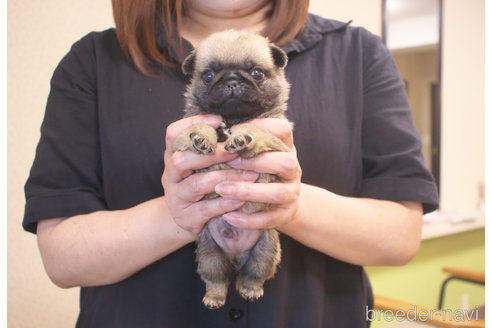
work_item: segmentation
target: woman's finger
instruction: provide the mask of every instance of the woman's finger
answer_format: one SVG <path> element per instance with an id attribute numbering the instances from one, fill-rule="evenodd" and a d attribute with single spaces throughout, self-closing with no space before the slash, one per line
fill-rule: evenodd
<path id="1" fill-rule="evenodd" d="M 267 173 L 279 176 L 282 179 L 286 181 L 291 181 L 301 176 L 302 172 L 295 153 L 287 152 L 266 152 L 250 159 L 237 158 L 227 163 L 233 168 L 254 171 L 261 173 Z"/>
<path id="2" fill-rule="evenodd" d="M 227 182 L 220 183 L 215 186 L 215 191 L 221 196 L 225 198 L 231 199 L 272 204 L 286 204 L 298 198 L 299 194 L 299 186 L 295 183 L 256 183 L 237 181 L 225 181 Z"/>
<path id="3" fill-rule="evenodd" d="M 196 202 L 203 198 L 204 195 L 215 192 L 215 186 L 220 183 L 226 181 L 245 181 L 254 182 L 258 178 L 259 174 L 253 171 L 235 170 L 229 169 L 227 170 L 222 170 L 205 172 L 192 174 L 177 185 L 174 190 L 175 196 L 186 202 Z"/>
<path id="4" fill-rule="evenodd" d="M 182 211 L 182 216 L 175 218 L 176 223 L 185 229 L 194 233 L 199 233 L 206 222 L 215 217 L 223 215 L 225 213 L 237 210 L 244 204 L 244 202 L 236 200 L 221 198 L 215 198 L 217 199 L 204 200 L 190 204 L 186 209 Z"/>
<path id="5" fill-rule="evenodd" d="M 238 155 L 233 153 L 229 153 L 222 149 L 222 147 L 218 147 L 214 153 L 205 155 L 203 154 L 199 154 L 189 151 L 170 153 L 164 155 L 168 157 L 165 162 L 166 164 L 166 177 L 171 182 L 176 183 L 181 181 L 192 174 L 194 170 L 197 170 L 209 167 L 214 164 L 228 162 L 238 157 Z"/>
<path id="6" fill-rule="evenodd" d="M 238 228 L 250 230 L 263 229 L 272 229 L 282 224 L 283 220 L 283 217 L 287 216 L 287 210 L 281 208 L 277 208 L 277 209 L 270 211 L 254 213 L 255 214 L 247 214 L 236 211 L 227 213 L 222 216 L 227 222 L 234 226 Z"/>

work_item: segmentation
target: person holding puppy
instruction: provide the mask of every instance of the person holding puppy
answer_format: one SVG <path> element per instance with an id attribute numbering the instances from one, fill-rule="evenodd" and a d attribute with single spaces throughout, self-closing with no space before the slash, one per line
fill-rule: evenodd
<path id="1" fill-rule="evenodd" d="M 48 275 L 61 288 L 81 286 L 80 327 L 366 327 L 365 308 L 371 305 L 371 290 L 363 265 L 405 265 L 419 248 L 422 213 L 437 208 L 437 193 L 432 177 L 424 165 L 419 137 L 413 124 L 403 85 L 390 54 L 377 37 L 363 29 L 308 14 L 308 1 L 266 0 L 212 1 L 200 0 L 112 0 L 116 29 L 89 34 L 74 45 L 55 71 L 35 159 L 26 187 L 25 230 L 37 233 L 40 252 Z M 199 115 L 182 119 L 187 78 L 178 70 L 185 56 L 210 33 L 233 28 L 260 33 L 282 48 L 288 56 L 286 75 L 291 85 L 287 116 L 295 125 L 294 132 L 287 121 L 270 117 L 249 122 L 271 132 L 288 146 L 289 152 L 266 152 L 245 160 L 219 147 L 207 156 L 190 152 L 171 152 L 177 136 L 193 124 L 204 123 L 217 130 L 223 119 L 217 115 Z M 221 215 L 229 224 L 242 229 L 276 229 L 280 234 L 283 256 L 275 277 L 264 284 L 264 297 L 250 303 L 231 290 L 223 307 L 212 311 L 201 304 L 204 287 L 196 271 L 194 242 L 207 221 Z M 270 211 L 248 214 L 236 211 L 246 202 L 263 202 L 277 205 Z M 274 174 L 281 178 L 280 183 L 254 184 L 260 172 Z M 195 170 L 226 162 L 232 169 L 191 174 Z M 222 196 L 214 199 L 201 199 L 212 191 Z"/>

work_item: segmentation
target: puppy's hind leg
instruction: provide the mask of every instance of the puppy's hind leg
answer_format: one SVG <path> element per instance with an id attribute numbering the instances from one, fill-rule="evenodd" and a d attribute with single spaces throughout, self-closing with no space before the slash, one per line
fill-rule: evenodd
<path id="1" fill-rule="evenodd" d="M 255 246 L 250 251 L 250 253 L 244 264 L 239 271 L 236 282 L 236 289 L 243 298 L 249 300 L 254 300 L 263 296 L 263 286 L 265 281 L 273 277 L 276 271 L 277 266 L 280 261 L 281 251 L 278 232 L 274 229 L 266 230 Z"/>
<path id="2" fill-rule="evenodd" d="M 196 259 L 198 266 L 197 272 L 206 285 L 206 292 L 202 301 L 209 309 L 216 309 L 222 307 L 225 303 L 229 282 L 230 276 L 232 269 L 230 262 L 223 252 L 213 239 L 207 227 L 205 227 L 199 234 L 197 242 Z"/>

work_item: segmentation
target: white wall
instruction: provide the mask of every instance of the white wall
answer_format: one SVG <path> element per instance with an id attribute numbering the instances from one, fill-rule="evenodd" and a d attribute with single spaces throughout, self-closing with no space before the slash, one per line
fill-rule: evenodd
<path id="1" fill-rule="evenodd" d="M 441 201 L 442 207 L 447 210 L 463 212 L 469 212 L 475 209 L 478 201 L 479 185 L 484 182 L 485 170 L 484 160 L 485 144 L 485 46 L 485 7 L 484 0 L 444 0 L 443 23 L 442 124 L 441 183 L 442 181 Z"/>
<path id="2" fill-rule="evenodd" d="M 8 225 L 8 274 L 8 327 L 17 328 L 43 328 L 74 327 L 78 305 L 78 289 L 63 290 L 56 287 L 51 283 L 44 272 L 37 248 L 35 236 L 24 232 L 21 227 L 24 205 L 23 186 L 27 177 L 34 155 L 49 88 L 49 83 L 53 70 L 72 44 L 90 31 L 104 29 L 113 25 L 110 1 L 90 0 L 79 1 L 67 0 L 45 0 L 41 1 L 13 0 L 8 2 L 8 104 L 8 151 L 8 206 L 7 211 Z"/>

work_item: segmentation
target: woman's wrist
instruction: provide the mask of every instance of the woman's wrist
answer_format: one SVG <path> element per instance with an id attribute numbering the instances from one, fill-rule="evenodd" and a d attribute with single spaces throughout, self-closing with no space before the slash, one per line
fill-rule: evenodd
<path id="1" fill-rule="evenodd" d="M 197 239 L 197 234 L 185 229 L 178 224 L 176 222 L 172 215 L 167 203 L 166 204 L 165 196 L 159 198 L 161 204 L 159 205 L 163 206 L 163 213 L 165 217 L 164 221 L 168 223 L 162 228 L 166 229 L 166 234 L 170 233 L 180 239 L 186 244 L 193 242 Z"/>
<path id="2" fill-rule="evenodd" d="M 420 239 L 422 208 L 421 204 L 416 202 L 397 202 L 364 198 L 357 198 L 338 195 L 327 190 L 310 185 L 302 184 L 299 200 L 299 209 L 295 218 L 276 229 L 303 244 L 342 261 L 358 265 L 401 265 L 407 263 L 417 252 Z"/>
<path id="3" fill-rule="evenodd" d="M 316 201 L 322 197 L 326 197 L 327 190 L 314 186 L 301 183 L 300 191 L 298 200 L 298 204 L 291 220 L 282 225 L 278 226 L 276 229 L 280 232 L 295 238 L 300 233 L 306 230 L 307 221 L 311 215 L 313 215 L 316 207 L 321 203 Z"/>

